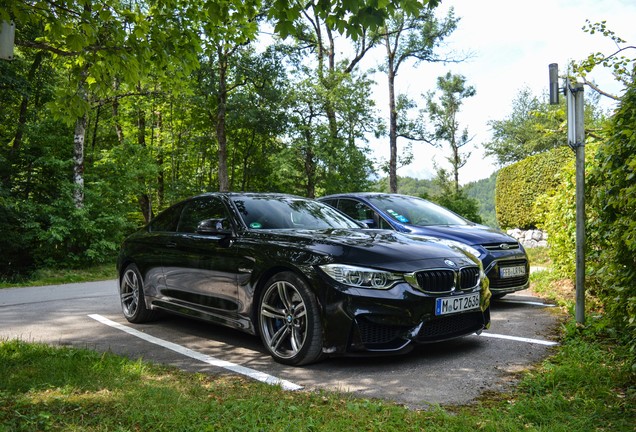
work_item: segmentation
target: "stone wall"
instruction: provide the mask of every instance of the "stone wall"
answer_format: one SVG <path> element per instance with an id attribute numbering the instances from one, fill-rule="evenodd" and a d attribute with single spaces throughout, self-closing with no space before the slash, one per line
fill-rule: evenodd
<path id="1" fill-rule="evenodd" d="M 521 230 L 517 228 L 506 231 L 507 234 L 518 240 L 525 248 L 544 247 L 548 246 L 547 238 L 548 240 L 548 234 L 540 230 Z"/>

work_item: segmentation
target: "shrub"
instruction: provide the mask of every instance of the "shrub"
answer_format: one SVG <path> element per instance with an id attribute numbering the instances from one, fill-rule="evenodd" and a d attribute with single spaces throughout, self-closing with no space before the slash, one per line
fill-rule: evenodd
<path id="1" fill-rule="evenodd" d="M 615 327 L 617 336 L 621 334 L 636 355 L 636 162 L 636 84 L 632 84 L 622 99 L 619 107 L 611 121 L 607 143 L 600 147 L 595 159 L 596 165 L 590 170 L 589 183 L 592 189 L 591 204 L 598 214 L 598 219 L 593 221 L 593 234 L 590 238 L 590 261 L 593 272 L 599 281 L 598 294 L 604 304 L 607 316 Z"/>
<path id="2" fill-rule="evenodd" d="M 549 240 L 549 248 L 548 253 L 552 263 L 552 268 L 560 277 L 574 279 L 575 275 L 576 241 L 576 174 L 575 159 L 574 155 L 564 165 L 559 172 L 555 174 L 556 186 L 538 197 L 535 202 L 534 214 L 538 222 L 537 227 L 547 232 Z M 594 157 L 598 144 L 592 142 L 587 144 L 585 149 L 586 163 L 586 172 L 595 164 Z M 595 211 L 587 204 L 586 209 L 586 234 L 588 238 L 593 234 L 588 222 L 593 219 Z M 589 202 L 592 192 L 588 186 L 586 190 L 586 201 Z"/>
<path id="3" fill-rule="evenodd" d="M 498 224 L 503 228 L 518 228 L 525 229 L 536 228 L 540 220 L 535 213 L 535 202 L 539 196 L 552 190 L 559 186 L 560 181 L 559 174 L 565 164 L 574 159 L 572 151 L 567 146 L 529 157 L 517 163 L 502 168 L 497 176 L 495 201 Z"/>

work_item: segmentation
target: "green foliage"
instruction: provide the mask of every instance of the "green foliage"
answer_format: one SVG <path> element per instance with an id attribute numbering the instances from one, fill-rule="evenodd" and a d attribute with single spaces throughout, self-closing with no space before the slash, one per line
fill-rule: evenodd
<path id="1" fill-rule="evenodd" d="M 575 272 L 576 230 L 576 180 L 575 157 L 570 151 L 570 156 L 565 160 L 563 165 L 556 174 L 556 181 L 552 188 L 544 191 L 535 202 L 535 216 L 539 228 L 545 230 L 549 236 L 549 255 L 553 263 L 552 267 L 556 274 L 563 278 L 574 279 Z M 593 169 L 594 164 L 594 156 L 598 144 L 591 140 L 585 146 L 586 169 Z M 588 206 L 586 210 L 588 222 L 594 219 L 592 208 Z M 591 190 L 586 190 L 586 200 L 589 200 Z"/>
<path id="2" fill-rule="evenodd" d="M 398 193 L 407 195 L 416 196 L 428 199 L 428 198 L 436 193 L 439 186 L 434 183 L 433 180 L 425 179 L 418 179 L 410 177 L 398 177 Z M 369 190 L 372 191 L 388 193 L 390 192 L 389 179 L 387 176 L 379 179 L 373 184 L 370 186 Z"/>
<path id="3" fill-rule="evenodd" d="M 498 172 L 494 172 L 490 177 L 466 184 L 462 189 L 466 196 L 477 201 L 479 206 L 479 215 L 481 218 L 483 224 L 497 228 L 499 227 L 496 216 L 495 207 L 495 199 L 496 181 Z"/>
<path id="4" fill-rule="evenodd" d="M 302 24 L 306 4 L 254 1 L 146 2 L 96 1 L 35 2 L 19 0 L 1 4 L 0 14 L 16 22 L 16 56 L 13 62 L 0 62 L 0 227 L 7 234 L 0 241 L 0 251 L 10 257 L 0 265 L 0 277 L 15 277 L 42 266 L 77 266 L 111 260 L 122 238 L 170 204 L 191 195 L 220 188 L 221 180 L 227 180 L 229 190 L 280 191 L 312 196 L 344 189 L 367 190 L 373 170 L 364 136 L 377 127 L 369 79 L 336 61 L 332 69 L 319 71 L 300 47 L 276 45 L 265 47 L 254 42 L 265 14 L 280 23 Z M 358 2 L 314 3 L 310 5 L 328 29 L 361 36 L 361 21 L 377 29 L 388 13 L 399 8 L 412 16 L 435 2 L 402 0 L 362 5 Z M 73 126 L 79 116 L 86 116 L 86 132 L 75 137 L 84 142 L 83 155 L 75 154 Z M 80 183 L 74 184 L 73 172 L 82 173 L 84 201 L 79 203 L 70 198 Z M 227 163 L 227 176 L 221 175 L 222 161 Z M 223 137 L 225 155 L 220 154 Z"/>
<path id="5" fill-rule="evenodd" d="M 388 1 L 360 1 L 344 0 L 301 2 L 286 0 L 273 0 L 268 12 L 269 18 L 275 22 L 275 30 L 281 37 L 285 38 L 294 33 L 297 23 L 295 19 L 306 9 L 312 9 L 316 16 L 323 20 L 333 29 L 341 34 L 345 34 L 355 40 L 364 35 L 367 30 L 373 31 L 382 26 L 388 16 L 399 11 L 403 12 L 410 16 L 417 16 L 429 8 L 437 7 L 439 0 L 410 0 Z"/>
<path id="6" fill-rule="evenodd" d="M 452 192 L 449 194 L 433 197 L 430 200 L 454 212 L 475 223 L 481 224 L 483 221 L 479 213 L 479 208 L 478 203 L 475 199 L 467 197 L 463 190 L 459 190 L 458 192 Z"/>
<path id="7" fill-rule="evenodd" d="M 586 143 L 586 170 L 588 174 L 586 188 L 586 266 L 587 270 L 586 288 L 591 300 L 600 302 L 605 318 L 598 323 L 605 332 L 627 344 L 632 353 L 631 363 L 636 365 L 636 227 L 634 220 L 636 212 L 636 128 L 636 87 L 632 86 L 626 93 L 606 133 L 606 141 L 598 143 L 590 142 Z M 550 246 L 549 253 L 555 273 L 561 277 L 573 279 L 575 271 L 575 240 L 576 228 L 575 173 L 574 160 L 566 164 L 558 175 L 558 186 L 543 196 L 537 206 L 542 212 L 540 218 L 545 222 L 540 226 L 548 232 Z"/>
<path id="8" fill-rule="evenodd" d="M 558 186 L 561 181 L 559 174 L 564 164 L 573 159 L 572 151 L 567 147 L 563 147 L 529 157 L 521 161 L 503 168 L 499 172 L 497 176 L 495 200 L 497 219 L 501 228 L 519 228 L 523 229 L 534 228 L 542 221 L 535 212 L 535 203 L 537 198 Z"/>
<path id="9" fill-rule="evenodd" d="M 476 223 L 483 223 L 479 213 L 479 206 L 477 200 L 468 197 L 462 189 L 457 189 L 456 184 L 444 169 L 438 169 L 437 176 L 433 181 L 438 188 L 438 192 L 429 199 L 467 219 Z"/>
<path id="10" fill-rule="evenodd" d="M 505 165 L 520 161 L 529 156 L 567 144 L 565 140 L 564 130 L 566 117 L 565 110 L 565 103 L 562 97 L 561 105 L 555 106 L 549 105 L 546 101 L 534 96 L 528 88 L 522 88 L 513 102 L 511 114 L 505 120 L 493 120 L 488 123 L 493 131 L 493 140 L 485 145 L 486 155 L 494 156 L 500 165 Z"/>
<path id="11" fill-rule="evenodd" d="M 10 278 L 14 278 L 21 273 L 29 272 L 34 269 L 35 261 L 32 251 L 36 245 L 36 239 L 34 233 L 26 227 L 30 224 L 29 215 L 22 214 L 18 205 L 3 194 L 0 197 L 0 230 L 3 234 L 2 245 L 2 252 L 3 258 L 0 262 L 0 275 Z"/>
<path id="12" fill-rule="evenodd" d="M 503 166 L 520 161 L 530 156 L 567 145 L 566 136 L 567 124 L 565 98 L 561 98 L 559 105 L 550 105 L 545 97 L 540 98 L 532 94 L 529 89 L 523 88 L 513 103 L 512 112 L 506 119 L 489 121 L 489 125 L 493 131 L 493 141 L 484 144 L 486 155 L 495 157 L 498 163 Z M 585 122 L 586 132 L 590 135 L 600 128 L 605 119 L 604 113 L 599 109 L 598 104 L 599 95 L 593 93 L 586 96 L 585 111 Z"/>
<path id="13" fill-rule="evenodd" d="M 597 281 L 596 292 L 605 306 L 605 310 L 615 328 L 616 334 L 623 338 L 632 349 L 634 367 L 636 367 L 636 178 L 636 85 L 632 83 L 623 97 L 620 105 L 612 120 L 608 132 L 608 141 L 601 146 L 596 154 L 595 165 L 590 169 L 589 182 L 591 189 L 591 205 L 597 219 L 593 220 L 591 224 L 592 234 L 590 238 L 590 263 Z"/>
<path id="14" fill-rule="evenodd" d="M 609 55 L 601 52 L 591 53 L 585 60 L 578 62 L 572 62 L 573 73 L 581 77 L 585 78 L 595 67 L 600 65 L 611 70 L 616 80 L 627 86 L 633 82 L 635 69 L 635 56 L 630 57 L 625 54 L 636 49 L 636 47 L 627 45 L 625 40 L 618 36 L 615 32 L 608 28 L 606 21 L 593 23 L 588 19 L 583 29 L 586 32 L 592 34 L 599 33 L 605 37 L 611 39 L 618 49 Z"/>
<path id="15" fill-rule="evenodd" d="M 467 128 L 461 129 L 457 117 L 465 98 L 473 97 L 476 92 L 473 86 L 466 86 L 466 78 L 461 75 L 453 75 L 450 71 L 445 75 L 437 78 L 437 89 L 441 93 L 429 92 L 426 96 L 426 108 L 424 114 L 432 124 L 433 131 L 430 135 L 428 141 L 440 147 L 448 146 L 450 151 L 446 159 L 450 165 L 454 183 L 454 193 L 459 195 L 459 170 L 467 163 L 470 153 L 463 150 L 470 142 Z"/>

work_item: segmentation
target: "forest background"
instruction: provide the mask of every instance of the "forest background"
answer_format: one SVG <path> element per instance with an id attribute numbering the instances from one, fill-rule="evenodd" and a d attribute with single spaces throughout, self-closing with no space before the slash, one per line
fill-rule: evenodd
<path id="1" fill-rule="evenodd" d="M 459 20 L 452 9 L 439 18 L 435 13 L 436 2 L 404 1 L 361 6 L 356 2 L 309 2 L 304 9 L 294 2 L 146 1 L 2 1 L 0 20 L 15 24 L 15 55 L 10 61 L 0 60 L 0 169 L 1 229 L 7 233 L 1 244 L 6 260 L 0 268 L 3 278 L 20 277 L 42 267 L 77 266 L 112 261 L 122 239 L 175 201 L 206 191 L 261 191 L 284 192 L 311 197 L 343 191 L 381 189 L 397 192 L 397 168 L 413 161 L 410 151 L 397 152 L 397 140 L 420 141 L 439 148 L 447 141 L 455 145 L 451 172 L 441 171 L 434 181 L 404 179 L 400 191 L 441 200 L 473 220 L 481 221 L 476 201 L 466 200 L 457 180 L 457 171 L 466 161 L 458 151 L 466 138 L 454 118 L 461 105 L 464 78 L 447 75 L 456 87 L 429 94 L 429 109 L 437 108 L 437 123 L 426 122 L 427 106 L 419 109 L 407 95 L 392 93 L 390 121 L 385 121 L 374 104 L 368 70 L 359 68 L 361 59 L 372 51 L 386 52 L 385 67 L 391 93 L 399 68 L 412 63 L 462 61 L 439 50 L 441 42 L 454 31 Z M 369 134 L 388 140 L 391 156 L 388 161 L 374 161 L 367 144 Z M 349 55 L 338 59 L 341 45 Z"/>

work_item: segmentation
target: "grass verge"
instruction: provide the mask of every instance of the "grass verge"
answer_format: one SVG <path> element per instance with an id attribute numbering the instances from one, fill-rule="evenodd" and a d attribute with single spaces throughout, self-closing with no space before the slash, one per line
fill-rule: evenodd
<path id="1" fill-rule="evenodd" d="M 462 431 L 469 430 L 492 431 L 632 431 L 636 421 L 634 391 L 619 351 L 597 341 L 575 335 L 566 341 L 558 354 L 525 376 L 514 393 L 498 395 L 466 407 L 440 407 L 427 411 L 411 411 L 402 406 L 377 400 L 357 399 L 345 394 L 321 392 L 286 392 L 278 388 L 240 378 L 186 373 L 173 369 L 86 350 L 54 347 L 17 341 L 0 342 L 0 430 L 5 431 L 270 431 Z"/>
<path id="2" fill-rule="evenodd" d="M 526 251 L 531 266 L 549 267 L 551 260 L 548 253 L 549 249 L 546 247 L 537 247 L 533 248 L 527 248 Z"/>
<path id="3" fill-rule="evenodd" d="M 117 279 L 115 264 L 110 264 L 105 264 L 83 269 L 41 269 L 32 274 L 30 277 L 14 281 L 0 281 L 0 288 L 5 288 L 31 286 L 38 286 L 53 285 L 71 283 L 95 281 L 113 279 Z"/>

